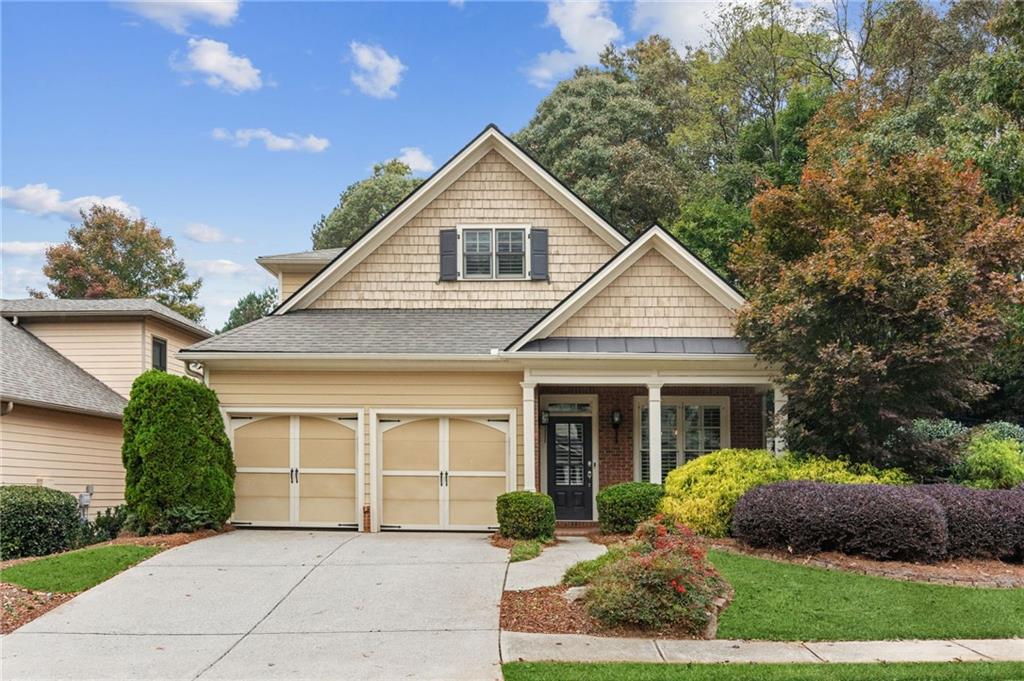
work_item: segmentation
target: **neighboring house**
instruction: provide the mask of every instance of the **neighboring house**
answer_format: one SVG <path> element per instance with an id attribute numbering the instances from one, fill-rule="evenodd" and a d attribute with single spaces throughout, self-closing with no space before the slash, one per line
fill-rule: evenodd
<path id="1" fill-rule="evenodd" d="M 209 331 L 163 305 L 148 299 L 75 300 L 47 299 L 0 300 L 0 484 L 27 484 L 48 486 L 78 495 L 91 491 L 88 510 L 91 515 L 123 502 L 124 473 L 121 458 L 121 416 L 135 377 L 151 368 L 202 378 L 189 370 L 176 353 L 184 347 L 211 336 Z"/>
<path id="2" fill-rule="evenodd" d="M 721 447 L 764 447 L 772 375 L 734 335 L 733 324 L 743 297 L 658 226 L 630 242 L 492 125 L 344 251 L 263 257 L 259 264 L 278 276 L 285 301 L 267 317 L 182 350 L 180 357 L 203 364 L 208 384 L 216 390 L 231 431 L 237 467 L 235 523 L 259 525 L 353 527 L 368 529 L 485 529 L 495 526 L 495 497 L 511 489 L 536 489 L 552 494 L 561 521 L 594 521 L 597 489 L 628 480 L 661 481 L 665 473 L 687 459 Z"/>

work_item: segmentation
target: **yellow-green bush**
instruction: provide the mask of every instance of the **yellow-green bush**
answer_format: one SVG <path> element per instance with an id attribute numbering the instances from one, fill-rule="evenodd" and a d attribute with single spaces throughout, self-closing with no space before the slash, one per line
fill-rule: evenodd
<path id="1" fill-rule="evenodd" d="M 790 454 L 777 456 L 766 450 L 723 449 L 697 458 L 670 472 L 664 484 L 665 494 L 660 507 L 661 511 L 703 535 L 718 537 L 728 534 L 733 508 L 741 496 L 750 489 L 759 485 L 786 480 L 808 480 L 837 483 L 861 483 L 906 484 L 911 480 L 899 469 L 880 470 L 866 465 L 851 464 L 844 461 L 812 457 L 800 457 Z"/>

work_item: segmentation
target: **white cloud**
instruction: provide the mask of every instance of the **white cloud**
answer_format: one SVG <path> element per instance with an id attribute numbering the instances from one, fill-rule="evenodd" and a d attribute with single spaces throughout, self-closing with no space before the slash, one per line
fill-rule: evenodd
<path id="1" fill-rule="evenodd" d="M 34 242 L 8 241 L 6 242 L 0 242 L 0 254 L 14 256 L 30 256 L 37 257 L 43 255 L 48 247 L 54 246 L 53 242 Z"/>
<path id="2" fill-rule="evenodd" d="M 246 91 L 260 89 L 263 85 L 260 69 L 256 68 L 248 58 L 233 54 L 228 44 L 206 38 L 189 38 L 188 43 L 188 52 L 187 63 L 177 67 L 206 75 L 205 81 L 210 87 L 227 91 L 236 94 Z"/>
<path id="3" fill-rule="evenodd" d="M 465 6 L 465 0 L 448 0 L 448 4 L 452 6 L 460 9 Z"/>
<path id="4" fill-rule="evenodd" d="M 646 34 L 657 33 L 669 39 L 680 53 L 684 53 L 687 46 L 697 48 L 707 36 L 709 24 L 709 16 L 714 14 L 718 5 L 715 1 L 697 0 L 689 2 L 661 2 L 653 0 L 635 0 L 630 22 L 632 30 Z"/>
<path id="5" fill-rule="evenodd" d="M 0 297 L 15 297 L 19 298 L 26 297 L 28 288 L 36 290 L 45 290 L 48 280 L 41 270 L 42 266 L 41 261 L 38 267 L 32 268 L 6 266 L 0 269 Z"/>
<path id="6" fill-rule="evenodd" d="M 215 227 L 201 223 L 191 223 L 186 225 L 183 231 L 186 238 L 197 243 L 223 243 L 227 242 L 236 243 L 242 243 L 242 239 L 235 237 L 229 237 L 221 230 Z"/>
<path id="7" fill-rule="evenodd" d="M 89 195 L 63 200 L 61 191 L 50 187 L 45 183 L 27 184 L 20 188 L 0 186 L 0 198 L 13 208 L 36 215 L 44 216 L 55 215 L 71 221 L 80 220 L 80 211 L 85 211 L 97 204 L 108 206 L 120 210 L 132 217 L 139 217 L 141 213 L 137 207 L 129 204 L 119 195 L 104 197 Z"/>
<path id="8" fill-rule="evenodd" d="M 244 147 L 248 146 L 253 140 L 262 141 L 266 149 L 270 151 L 299 151 L 313 153 L 319 153 L 325 151 L 330 145 L 330 140 L 310 134 L 305 136 L 293 133 L 288 133 L 284 136 L 278 135 L 265 128 L 253 129 L 239 129 L 232 132 L 222 128 L 215 128 L 210 135 L 216 140 L 232 142 L 235 146 Z"/>
<path id="9" fill-rule="evenodd" d="M 215 259 L 213 260 L 203 260 L 195 261 L 191 263 L 190 269 L 204 275 L 223 276 L 232 276 L 244 272 L 246 268 L 242 265 L 233 261 L 226 259 Z"/>
<path id="10" fill-rule="evenodd" d="M 421 149 L 417 147 L 402 147 L 398 160 L 406 164 L 414 172 L 429 172 L 434 170 L 435 164 L 433 160 Z"/>
<path id="11" fill-rule="evenodd" d="M 566 0 L 548 0 L 547 24 L 558 29 L 567 49 L 540 53 L 527 71 L 530 82 L 539 87 L 547 87 L 579 66 L 595 63 L 605 46 L 622 38 L 622 31 L 611 17 L 610 8 L 608 2 L 591 0 L 577 2 Z"/>
<path id="12" fill-rule="evenodd" d="M 351 80 L 363 93 L 376 98 L 393 98 L 397 96 L 396 88 L 401 81 L 403 73 L 407 68 L 398 57 L 388 54 L 383 48 L 354 41 L 350 43 L 350 49 L 358 70 L 351 73 Z"/>
<path id="13" fill-rule="evenodd" d="M 120 3 L 123 8 L 153 21 L 170 30 L 183 35 L 192 21 L 203 21 L 216 26 L 228 26 L 237 18 L 240 4 L 238 0 L 179 0 L 173 1 L 151 0 L 143 0 Z"/>

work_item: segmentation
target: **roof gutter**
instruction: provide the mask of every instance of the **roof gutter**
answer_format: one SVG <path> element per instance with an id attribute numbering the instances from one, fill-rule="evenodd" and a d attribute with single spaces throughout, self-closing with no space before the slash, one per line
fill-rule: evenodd
<path id="1" fill-rule="evenodd" d="M 110 317 L 134 319 L 153 318 L 206 339 L 214 336 L 213 332 L 201 327 L 187 325 L 176 319 L 152 310 L 78 310 L 74 311 L 29 311 L 7 312 L 0 311 L 0 315 L 11 319 L 13 325 L 18 325 L 19 318 L 38 319 L 65 319 L 83 317 Z"/>
<path id="2" fill-rule="evenodd" d="M 84 415 L 103 418 L 122 420 L 122 413 L 107 412 L 78 408 L 66 405 L 27 399 L 14 399 L 10 397 L 1 397 L 0 403 L 6 402 L 10 405 L 2 411 L 4 415 L 9 414 L 13 409 L 15 404 L 26 406 Z"/>
<path id="3" fill-rule="evenodd" d="M 451 354 L 435 353 L 427 354 L 405 353 L 340 353 L 292 352 L 200 351 L 181 350 L 174 356 L 186 362 L 198 362 L 216 360 L 341 360 L 363 360 L 390 361 L 406 360 L 429 361 L 495 361 L 501 358 L 499 354 Z"/>
<path id="4" fill-rule="evenodd" d="M 542 351 L 498 351 L 498 356 L 504 359 L 615 359 L 638 360 L 695 360 L 702 361 L 725 360 L 748 360 L 755 359 L 754 354 L 731 353 L 727 354 L 703 353 L 682 354 L 678 353 L 641 353 L 619 352 L 564 352 Z"/>

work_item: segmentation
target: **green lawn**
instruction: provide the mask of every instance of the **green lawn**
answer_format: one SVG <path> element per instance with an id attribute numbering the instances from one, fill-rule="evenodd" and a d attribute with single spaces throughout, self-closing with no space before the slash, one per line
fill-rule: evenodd
<path id="1" fill-rule="evenodd" d="M 774 562 L 720 551 L 711 551 L 709 557 L 735 590 L 735 599 L 723 614 L 718 633 L 719 638 L 786 640 L 846 640 L 962 638 L 999 638 L 1024 636 L 1024 589 L 982 589 L 915 583 Z"/>
<path id="2" fill-rule="evenodd" d="M 106 580 L 129 567 L 161 551 L 159 547 L 128 545 L 112 545 L 85 549 L 23 563 L 0 570 L 0 582 L 15 584 L 31 590 L 64 593 L 80 592 Z"/>
<path id="3" fill-rule="evenodd" d="M 510 551 L 510 562 L 518 562 L 532 559 L 538 557 L 541 553 L 543 549 L 543 545 L 541 541 L 537 540 L 518 540 L 512 547 Z"/>
<path id="4" fill-rule="evenodd" d="M 691 665 L 626 663 L 608 664 L 532 663 L 518 662 L 503 665 L 505 681 L 979 681 L 1018 681 L 1024 678 L 1024 663 L 999 662 L 953 663 L 850 664 L 696 664 Z"/>

